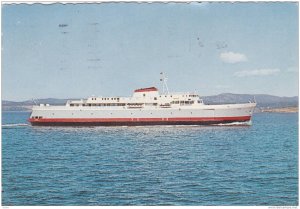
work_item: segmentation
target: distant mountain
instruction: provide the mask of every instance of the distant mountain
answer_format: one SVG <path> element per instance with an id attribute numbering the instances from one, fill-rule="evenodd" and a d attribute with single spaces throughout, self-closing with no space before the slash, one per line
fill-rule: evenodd
<path id="1" fill-rule="evenodd" d="M 11 101 L 3 100 L 2 103 L 2 110 L 7 111 L 23 111 L 30 110 L 33 105 L 38 104 L 42 104 L 59 105 L 63 105 L 70 99 L 59 99 L 51 98 L 47 98 L 45 99 L 39 99 L 32 101 L 34 100 L 28 100 L 20 102 Z"/>
<path id="2" fill-rule="evenodd" d="M 256 100 L 258 109 L 274 108 L 289 107 L 298 107 L 298 96 L 292 97 L 281 97 L 263 94 L 240 94 L 225 93 L 217 95 L 211 96 L 206 96 L 202 97 L 205 104 L 224 104 L 241 103 L 245 103 Z M 32 100 L 28 100 L 20 102 L 11 101 L 3 100 L 2 103 L 2 110 L 6 111 L 29 110 L 34 103 Z M 63 105 L 69 100 L 73 99 L 63 99 L 47 98 L 45 99 L 38 99 L 34 101 L 38 104 Z"/>
<path id="3" fill-rule="evenodd" d="M 70 99 L 59 99 L 51 98 L 48 98 L 44 99 L 39 99 L 32 101 L 34 100 L 28 100 L 20 102 L 11 101 L 3 100 L 2 103 L 3 106 L 14 106 L 18 105 L 21 106 L 34 105 L 35 103 L 40 104 L 44 104 L 59 105 L 64 104 Z"/>
<path id="4" fill-rule="evenodd" d="M 205 104 L 222 104 L 239 103 L 243 103 L 251 101 L 251 102 L 256 101 L 257 103 L 257 107 L 262 108 L 272 107 L 273 108 L 298 106 L 298 96 L 292 97 L 282 97 L 264 94 L 240 94 L 224 93 L 219 95 L 211 96 L 206 96 L 201 98 L 203 99 Z"/>

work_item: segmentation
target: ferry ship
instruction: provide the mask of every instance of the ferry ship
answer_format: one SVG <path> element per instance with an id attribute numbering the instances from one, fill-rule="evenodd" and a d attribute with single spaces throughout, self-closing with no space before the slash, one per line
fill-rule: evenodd
<path id="1" fill-rule="evenodd" d="M 33 126 L 133 126 L 156 125 L 204 125 L 225 124 L 239 122 L 250 122 L 256 103 L 252 102 L 240 104 L 236 104 L 206 105 L 197 93 L 169 93 L 166 81 L 168 79 L 162 74 L 163 91 L 161 95 L 156 87 L 141 88 L 134 90 L 132 97 L 97 97 L 93 96 L 86 99 L 68 101 L 64 106 L 54 106 L 47 104 L 42 104 L 33 106 L 29 121 Z"/>

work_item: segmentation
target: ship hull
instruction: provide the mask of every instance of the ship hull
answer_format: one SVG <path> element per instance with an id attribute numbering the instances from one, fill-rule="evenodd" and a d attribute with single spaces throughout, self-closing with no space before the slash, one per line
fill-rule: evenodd
<path id="1" fill-rule="evenodd" d="M 34 126 L 135 126 L 158 125 L 206 125 L 225 124 L 239 122 L 247 122 L 251 120 L 251 118 L 255 104 L 251 103 L 247 104 L 217 105 L 206 105 L 196 108 L 186 108 L 188 107 L 162 109 L 164 108 L 150 109 L 126 109 L 118 108 L 114 109 L 110 108 L 103 109 L 97 108 L 81 108 L 51 107 L 35 107 L 29 120 L 30 123 Z M 38 116 L 37 118 L 33 116 Z"/>
<path id="2" fill-rule="evenodd" d="M 240 117 L 234 117 L 212 118 L 154 118 L 133 118 L 129 120 L 127 119 L 51 119 L 47 119 L 36 121 L 31 121 L 31 124 L 37 126 L 137 126 L 170 125 L 206 125 L 225 124 L 239 122 L 247 122 L 251 120 L 251 116 L 242 116 Z"/>

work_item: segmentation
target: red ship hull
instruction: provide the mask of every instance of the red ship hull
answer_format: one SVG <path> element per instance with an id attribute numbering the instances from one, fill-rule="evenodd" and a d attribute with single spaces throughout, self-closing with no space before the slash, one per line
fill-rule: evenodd
<path id="1" fill-rule="evenodd" d="M 251 116 L 239 116 L 237 117 L 224 117 L 200 118 L 196 117 L 192 118 L 48 118 L 34 119 L 30 118 L 29 121 L 32 125 L 37 126 L 135 126 L 158 125 L 206 125 L 223 124 L 237 122 L 246 122 L 251 120 Z"/>

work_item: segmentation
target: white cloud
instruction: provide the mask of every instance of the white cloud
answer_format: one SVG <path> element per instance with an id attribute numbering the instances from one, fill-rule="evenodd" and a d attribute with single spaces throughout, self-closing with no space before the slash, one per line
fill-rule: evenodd
<path id="1" fill-rule="evenodd" d="M 248 60 L 246 56 L 244 54 L 231 52 L 224 52 L 220 54 L 220 58 L 223 62 L 227 63 L 231 63 L 234 64 L 232 63 L 244 62 Z"/>
<path id="2" fill-rule="evenodd" d="M 275 75 L 279 73 L 280 71 L 280 69 L 259 69 L 255 70 L 243 71 L 238 71 L 234 73 L 234 76 L 239 77 L 257 76 L 264 76 Z"/>

